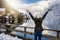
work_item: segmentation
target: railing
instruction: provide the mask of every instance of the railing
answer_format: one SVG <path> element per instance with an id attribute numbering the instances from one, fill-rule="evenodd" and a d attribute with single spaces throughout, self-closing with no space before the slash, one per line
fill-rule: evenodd
<path id="1" fill-rule="evenodd" d="M 18 26 L 24 28 L 24 31 L 16 30 L 15 31 L 19 32 L 23 32 L 24 34 L 24 40 L 27 40 L 26 37 L 27 32 L 29 34 L 34 35 L 34 33 L 25 31 L 28 29 L 26 28 L 34 29 L 34 27 L 30 27 Z"/>
<path id="2" fill-rule="evenodd" d="M 16 30 L 14 31 L 23 32 L 24 34 L 24 39 L 26 39 L 26 35 L 27 33 L 33 35 L 35 33 L 25 31 L 28 29 L 26 28 L 35 29 L 34 27 L 30 27 L 20 26 L 18 26 L 24 28 L 24 31 Z M 59 38 L 59 34 L 60 30 L 53 30 L 49 29 L 45 29 L 43 30 L 52 31 L 57 32 L 57 36 L 55 37 Z"/>
<path id="3" fill-rule="evenodd" d="M 57 36 L 55 37 L 59 38 L 59 36 L 60 30 L 55 30 L 47 29 L 43 29 L 45 30 L 57 32 Z"/>
<path id="4" fill-rule="evenodd" d="M 34 27 L 25 27 L 25 26 L 18 26 L 18 27 L 21 27 L 24 28 L 24 31 L 21 31 L 21 30 L 13 30 L 18 32 L 23 32 L 24 33 L 24 40 L 26 40 L 26 35 L 28 33 L 28 34 L 34 35 L 34 33 L 25 31 L 27 30 L 27 28 L 30 28 L 30 29 L 35 29 Z M 56 38 L 59 38 L 59 32 L 60 32 L 60 30 L 43 29 L 48 31 L 54 31 L 54 32 L 57 32 L 57 35 Z M 17 36 L 17 35 L 10 34 L 14 36 Z M 50 38 L 50 36 L 47 36 L 48 38 Z M 43 35 L 44 36 L 44 35 Z M 19 37 L 19 36 L 18 36 Z M 45 37 L 46 37 L 46 36 Z M 54 37 L 53 38 L 54 38 Z"/>

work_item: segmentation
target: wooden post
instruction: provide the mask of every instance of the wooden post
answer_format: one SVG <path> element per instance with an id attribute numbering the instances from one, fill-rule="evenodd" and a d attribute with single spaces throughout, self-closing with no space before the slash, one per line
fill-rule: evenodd
<path id="1" fill-rule="evenodd" d="M 24 27 L 24 40 L 26 40 L 26 27 Z"/>
<path id="2" fill-rule="evenodd" d="M 57 36 L 59 39 L 59 31 L 57 31 Z"/>

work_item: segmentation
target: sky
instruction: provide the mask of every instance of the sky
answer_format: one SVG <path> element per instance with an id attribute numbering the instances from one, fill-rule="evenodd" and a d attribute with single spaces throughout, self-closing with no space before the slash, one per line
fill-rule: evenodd
<path id="1" fill-rule="evenodd" d="M 31 3 L 35 3 L 41 0 L 22 0 L 24 4 L 25 3 L 30 4 Z"/>

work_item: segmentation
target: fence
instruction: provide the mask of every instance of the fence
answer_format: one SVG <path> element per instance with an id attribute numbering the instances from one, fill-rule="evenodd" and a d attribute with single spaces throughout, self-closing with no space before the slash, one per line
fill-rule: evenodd
<path id="1" fill-rule="evenodd" d="M 26 35 L 27 33 L 33 35 L 35 34 L 31 32 L 27 32 L 27 30 L 26 32 L 27 28 L 34 29 L 34 27 L 30 27 L 20 26 L 18 26 L 24 28 L 24 31 L 18 30 L 14 30 L 18 32 L 23 32 L 24 34 L 24 39 L 26 39 Z M 45 29 L 43 30 L 52 31 L 57 32 L 57 34 L 56 38 L 59 38 L 59 34 L 60 30 L 53 30 L 49 29 Z M 51 37 L 53 36 L 47 36 L 49 37 L 47 38 Z M 45 34 L 45 36 L 43 35 L 45 38 L 46 36 Z M 55 37 L 53 37 L 53 38 L 54 38 Z"/>
<path id="2" fill-rule="evenodd" d="M 24 28 L 24 31 L 18 30 L 13 30 L 19 32 L 23 32 L 24 34 L 24 38 L 22 39 L 27 40 L 29 38 L 26 38 L 26 35 L 27 33 L 33 35 L 35 34 L 31 32 L 27 32 L 27 28 L 34 29 L 36 28 L 32 27 L 29 27 L 21 26 L 17 26 L 20 27 Z M 55 37 L 50 36 L 44 35 L 42 36 L 45 37 L 51 38 L 52 37 L 54 39 L 55 38 L 59 38 L 59 36 L 60 30 L 54 30 L 48 29 L 44 29 L 44 30 L 57 32 L 57 36 Z M 17 36 L 17 35 L 12 34 L 8 33 L 13 36 Z M 19 38 L 23 38 L 19 36 L 18 36 Z M 1 31 L 0 30 L 0 32 L 1 32 Z"/>

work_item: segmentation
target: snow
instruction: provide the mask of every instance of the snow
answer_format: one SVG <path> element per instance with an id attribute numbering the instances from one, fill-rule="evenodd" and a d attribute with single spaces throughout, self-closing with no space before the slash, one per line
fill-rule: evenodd
<path id="1" fill-rule="evenodd" d="M 13 37 L 7 34 L 1 33 L 0 36 L 0 40 L 23 40 L 16 37 Z"/>

